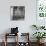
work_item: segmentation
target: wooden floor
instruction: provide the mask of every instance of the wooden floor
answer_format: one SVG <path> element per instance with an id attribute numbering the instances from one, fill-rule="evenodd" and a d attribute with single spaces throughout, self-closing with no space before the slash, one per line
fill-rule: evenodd
<path id="1" fill-rule="evenodd" d="M 10 44 L 9 42 L 7 46 L 15 46 L 15 41 L 14 43 L 10 42 Z M 37 46 L 37 43 L 32 42 L 31 44 L 30 42 L 30 46 Z M 4 45 L 3 41 L 2 44 L 0 41 L 0 46 L 4 46 Z M 46 43 L 45 43 L 41 46 L 46 46 Z M 25 45 L 24 44 L 24 46 L 25 46 Z"/>

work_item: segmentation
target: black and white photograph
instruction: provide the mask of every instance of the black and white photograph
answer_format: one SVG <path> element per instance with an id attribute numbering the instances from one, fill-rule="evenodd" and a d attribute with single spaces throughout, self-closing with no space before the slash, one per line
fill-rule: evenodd
<path id="1" fill-rule="evenodd" d="M 11 6 L 11 20 L 24 20 L 25 18 L 25 7 L 23 6 Z"/>

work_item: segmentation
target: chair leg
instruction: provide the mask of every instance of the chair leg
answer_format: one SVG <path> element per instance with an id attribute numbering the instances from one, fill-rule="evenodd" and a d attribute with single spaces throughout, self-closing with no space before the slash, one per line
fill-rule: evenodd
<path id="1" fill-rule="evenodd" d="M 5 46 L 7 46 L 7 34 L 5 34 L 5 40 L 4 43 L 5 41 Z"/>
<path id="2" fill-rule="evenodd" d="M 17 35 L 17 40 L 16 38 L 17 41 L 15 46 L 19 46 L 18 43 L 18 33 Z"/>
<path id="3" fill-rule="evenodd" d="M 5 46 L 7 46 L 7 41 L 4 42 Z"/>

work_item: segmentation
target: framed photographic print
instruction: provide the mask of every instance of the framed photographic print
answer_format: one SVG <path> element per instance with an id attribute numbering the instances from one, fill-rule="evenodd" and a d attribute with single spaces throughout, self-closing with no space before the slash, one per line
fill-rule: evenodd
<path id="1" fill-rule="evenodd" d="M 11 6 L 10 9 L 11 16 L 11 20 L 24 20 L 25 16 L 25 7 L 23 6 Z"/>
<path id="2" fill-rule="evenodd" d="M 37 8 L 36 20 L 36 24 L 39 25 L 44 25 L 42 26 L 46 25 L 45 22 L 46 24 L 46 0 L 37 0 L 36 8 L 37 6 L 36 10 Z"/>
<path id="3" fill-rule="evenodd" d="M 37 3 L 37 14 L 39 17 L 40 18 L 46 18 L 46 0 L 38 0 Z"/>

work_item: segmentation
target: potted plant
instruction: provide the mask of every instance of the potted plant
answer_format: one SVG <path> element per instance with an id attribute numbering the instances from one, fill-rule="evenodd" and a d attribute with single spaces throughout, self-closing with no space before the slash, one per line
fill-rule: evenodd
<path id="1" fill-rule="evenodd" d="M 43 36 L 46 36 L 45 34 L 46 34 L 45 32 L 36 32 L 33 34 L 37 39 L 38 43 L 40 43 L 40 41 L 42 38 L 46 38 Z"/>

